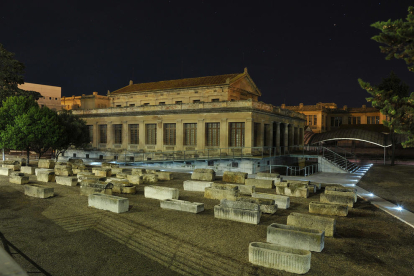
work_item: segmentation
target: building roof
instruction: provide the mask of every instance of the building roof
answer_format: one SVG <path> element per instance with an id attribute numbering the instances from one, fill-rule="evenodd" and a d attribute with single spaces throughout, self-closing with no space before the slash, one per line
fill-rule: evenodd
<path id="1" fill-rule="evenodd" d="M 231 82 L 237 79 L 246 73 L 240 73 L 238 74 L 227 74 L 223 75 L 202 77 L 181 79 L 164 81 L 145 83 L 134 84 L 126 86 L 115 91 L 111 92 L 111 94 L 117 94 L 134 92 L 138 92 L 156 90 L 162 90 L 184 88 L 193 87 L 208 86 L 212 86 L 224 84 L 227 84 L 227 78 Z"/>
<path id="2" fill-rule="evenodd" d="M 377 132 L 361 129 L 356 129 L 346 128 L 344 129 L 340 129 L 323 133 L 319 133 L 312 135 L 308 141 L 308 144 L 316 144 L 320 142 L 334 140 L 357 140 L 366 142 L 374 144 L 383 147 L 387 147 L 391 145 L 387 135 L 381 132 Z"/>

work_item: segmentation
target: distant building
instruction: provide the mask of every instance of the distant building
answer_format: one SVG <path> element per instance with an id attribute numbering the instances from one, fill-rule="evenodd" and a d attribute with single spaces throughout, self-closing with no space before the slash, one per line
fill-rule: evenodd
<path id="1" fill-rule="evenodd" d="M 50 109 L 55 110 L 61 110 L 61 87 L 46 85 L 37 84 L 31 83 L 25 83 L 17 86 L 19 87 L 17 88 L 28 91 L 35 91 L 40 93 L 42 97 L 40 98 L 39 98 L 38 102 L 39 106 L 46 106 Z"/>
<path id="2" fill-rule="evenodd" d="M 110 107 L 110 100 L 108 96 L 100 95 L 97 94 L 99 93 L 94 91 L 92 95 L 86 95 L 84 94 L 81 96 L 62 97 L 61 100 L 61 104 L 63 109 L 67 110 L 86 109 L 91 109 L 106 108 Z"/>
<path id="3" fill-rule="evenodd" d="M 115 151 L 121 156 L 121 151 L 136 152 L 195 151 L 205 151 L 206 155 L 215 152 L 221 155 L 232 154 L 232 148 L 242 148 L 243 152 L 248 154 L 255 147 L 271 147 L 280 151 L 281 147 L 303 145 L 305 116 L 301 114 L 258 101 L 261 93 L 245 69 L 243 73 L 134 84 L 130 81 L 129 85 L 112 92 L 105 96 L 93 95 L 62 98 L 62 104 L 67 109 L 72 109 L 74 114 L 85 119 L 89 128 L 93 148 L 99 151 Z M 86 154 L 78 151 L 78 157 Z M 91 156 L 101 153 L 94 152 Z"/>
<path id="4" fill-rule="evenodd" d="M 316 133 L 324 132 L 338 129 L 341 125 L 363 125 L 367 124 L 372 125 L 382 125 L 382 121 L 386 120 L 386 116 L 382 114 L 379 110 L 373 107 L 367 107 L 363 105 L 359 108 L 348 108 L 346 105 L 339 109 L 335 103 L 318 103 L 315 105 L 304 105 L 301 103 L 297 106 L 285 106 L 283 103 L 281 107 L 286 109 L 304 114 L 306 117 L 306 126 Z"/>

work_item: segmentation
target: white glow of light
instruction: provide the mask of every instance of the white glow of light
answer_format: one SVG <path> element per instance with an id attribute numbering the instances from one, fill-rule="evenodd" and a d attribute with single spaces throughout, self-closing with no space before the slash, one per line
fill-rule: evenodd
<path id="1" fill-rule="evenodd" d="M 404 209 L 400 206 L 396 206 L 398 207 L 393 208 L 399 211 L 402 211 Z"/>
<path id="2" fill-rule="evenodd" d="M 367 195 L 371 197 L 376 196 L 372 193 L 368 194 Z"/>

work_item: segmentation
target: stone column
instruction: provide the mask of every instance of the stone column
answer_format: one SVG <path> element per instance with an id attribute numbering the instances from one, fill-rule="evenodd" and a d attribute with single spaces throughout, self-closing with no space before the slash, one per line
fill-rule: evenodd
<path id="1" fill-rule="evenodd" d="M 281 154 L 280 141 L 281 132 L 280 129 L 280 124 L 281 124 L 280 122 L 276 122 L 276 150 L 277 154 Z"/>
<path id="2" fill-rule="evenodd" d="M 122 126 L 122 149 L 127 151 L 128 149 L 129 140 L 128 129 L 128 123 L 127 121 L 123 121 Z"/>
<path id="3" fill-rule="evenodd" d="M 113 126 L 112 121 L 111 122 L 107 122 L 107 148 L 113 148 L 114 140 L 114 130 Z"/>
<path id="4" fill-rule="evenodd" d="M 183 126 L 182 119 L 177 119 L 176 122 L 176 143 L 175 150 L 177 151 L 181 151 L 184 149 L 183 146 L 183 142 L 184 138 L 183 133 Z"/>
<path id="5" fill-rule="evenodd" d="M 245 148 L 243 154 L 246 154 L 251 155 L 252 150 L 251 149 L 252 145 L 253 147 L 254 132 L 253 134 L 254 128 L 253 123 L 254 125 L 254 123 L 252 118 L 247 118 L 245 122 L 245 135 L 244 139 L 245 143 Z"/>
<path id="6" fill-rule="evenodd" d="M 139 131 L 138 136 L 139 134 L 138 140 L 139 138 L 138 145 L 138 150 L 144 150 L 145 148 L 145 124 L 143 120 L 142 120 L 140 121 L 139 122 Z"/>
<path id="7" fill-rule="evenodd" d="M 228 153 L 228 145 L 229 147 L 228 138 L 229 140 L 228 131 L 228 125 L 227 120 L 226 118 L 222 118 L 220 124 L 220 148 L 221 148 L 220 152 L 223 153 Z"/>
<path id="8" fill-rule="evenodd" d="M 291 124 L 289 136 L 289 146 L 293 146 L 294 144 L 294 128 L 295 128 L 293 124 Z"/>
<path id="9" fill-rule="evenodd" d="M 94 127 L 93 132 L 93 137 L 92 146 L 98 148 L 99 148 L 99 125 L 97 121 L 94 126 L 92 127 Z"/>
<path id="10" fill-rule="evenodd" d="M 288 154 L 287 153 L 289 149 L 288 147 L 289 145 L 289 123 L 285 123 L 284 136 L 284 154 Z"/>
<path id="11" fill-rule="evenodd" d="M 300 148 L 302 151 L 302 149 L 304 145 L 304 130 L 303 128 L 299 128 L 299 145 L 301 146 Z"/>
<path id="12" fill-rule="evenodd" d="M 273 130 L 274 132 L 273 126 L 274 122 L 272 120 L 269 125 L 269 132 L 268 139 L 269 137 L 268 142 L 269 140 L 268 145 L 265 146 L 273 147 L 276 146 L 273 143 Z M 272 150 L 273 152 L 273 149 Z"/>
<path id="13" fill-rule="evenodd" d="M 159 150 L 164 151 L 163 148 L 164 150 L 163 132 L 163 124 L 162 120 L 157 120 L 157 139 L 156 143 L 155 150 Z"/>
<path id="14" fill-rule="evenodd" d="M 266 134 L 265 131 L 264 124 L 264 120 L 262 120 L 260 124 L 260 126 L 261 130 L 260 128 L 259 144 L 258 146 L 262 147 L 266 146 L 264 144 L 264 138 Z"/>
<path id="15" fill-rule="evenodd" d="M 198 119 L 197 128 L 197 144 L 196 149 L 199 151 L 204 151 L 205 147 L 205 139 L 206 141 L 205 132 L 205 126 L 204 119 Z"/>

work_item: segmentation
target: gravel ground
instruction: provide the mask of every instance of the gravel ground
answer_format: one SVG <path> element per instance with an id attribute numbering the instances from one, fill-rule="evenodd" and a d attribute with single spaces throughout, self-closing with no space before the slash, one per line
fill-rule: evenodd
<path id="1" fill-rule="evenodd" d="M 291 208 L 287 210 L 279 210 L 273 215 L 263 214 L 259 225 L 251 225 L 214 218 L 213 208 L 220 201 L 203 198 L 203 193 L 184 191 L 182 185 L 184 180 L 190 179 L 190 175 L 185 173 L 174 173 L 174 181 L 161 181 L 156 185 L 179 188 L 181 199 L 205 204 L 205 212 L 195 214 L 161 209 L 157 200 L 143 198 L 144 185 L 138 186 L 138 192 L 134 195 L 121 195 L 130 199 L 130 209 L 128 213 L 118 214 L 87 207 L 87 197 L 79 195 L 79 187 L 70 187 L 49 183 L 41 185 L 55 188 L 55 198 L 41 199 L 24 196 L 22 186 L 9 183 L 7 177 L 0 175 L 0 230 L 9 242 L 15 246 L 45 270 L 52 275 L 292 275 L 289 273 L 251 265 L 248 261 L 248 244 L 253 241 L 266 242 L 266 227 L 273 222 L 286 224 L 287 216 L 292 212 L 308 213 L 309 201 L 319 201 L 319 194 L 313 194 L 308 199 L 291 198 Z M 325 238 L 325 249 L 320 253 L 312 253 L 311 269 L 307 275 L 412 275 L 414 268 L 414 229 L 378 209 L 366 201 L 359 199 L 354 208 L 349 211 L 349 217 L 337 217 L 337 235 L 333 238 Z M 37 270 L 18 254 L 12 255 L 28 272 Z M 258 192 L 275 193 L 272 189 L 257 189 Z M 368 183 L 370 179 L 368 174 L 362 179 Z M 35 177 L 31 175 L 31 182 L 35 183 Z"/>

